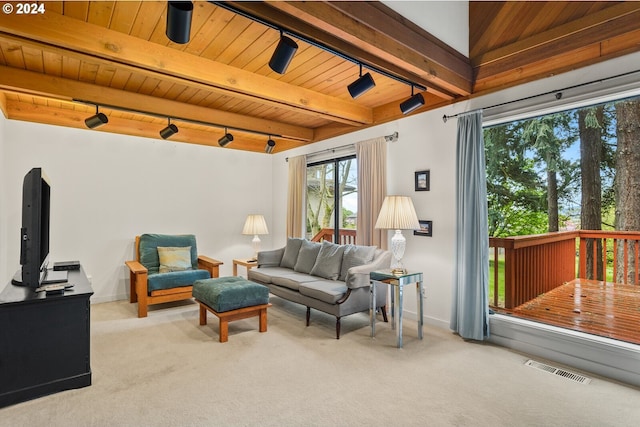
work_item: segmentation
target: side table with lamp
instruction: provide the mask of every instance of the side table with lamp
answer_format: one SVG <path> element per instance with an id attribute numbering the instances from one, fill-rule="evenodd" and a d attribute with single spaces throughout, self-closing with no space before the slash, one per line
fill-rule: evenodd
<path id="1" fill-rule="evenodd" d="M 376 301 L 375 283 L 385 283 L 394 287 L 391 294 L 391 304 L 392 326 L 396 331 L 398 348 L 402 348 L 403 292 L 404 285 L 415 283 L 417 291 L 418 319 L 418 338 L 423 339 L 423 274 L 419 272 L 407 272 L 403 265 L 402 260 L 407 242 L 401 230 L 406 229 L 419 229 L 420 225 L 411 198 L 407 196 L 387 196 L 384 201 L 375 225 L 375 229 L 390 229 L 396 231 L 391 240 L 391 251 L 393 255 L 393 261 L 389 270 L 377 271 L 370 273 L 371 288 L 371 307 L 370 312 L 371 336 L 375 337 L 375 308 L 374 301 Z M 398 327 L 395 329 L 395 299 L 398 303 Z"/>

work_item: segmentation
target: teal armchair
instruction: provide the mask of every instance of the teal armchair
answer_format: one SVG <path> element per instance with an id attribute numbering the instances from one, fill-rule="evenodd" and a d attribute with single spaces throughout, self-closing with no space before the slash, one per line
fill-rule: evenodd
<path id="1" fill-rule="evenodd" d="M 192 284 L 197 280 L 219 277 L 219 267 L 223 262 L 197 254 L 196 239 L 194 235 L 179 235 L 143 234 L 135 239 L 136 260 L 124 262 L 130 271 L 130 303 L 138 303 L 138 317 L 147 317 L 149 305 L 164 303 L 192 298 Z"/>

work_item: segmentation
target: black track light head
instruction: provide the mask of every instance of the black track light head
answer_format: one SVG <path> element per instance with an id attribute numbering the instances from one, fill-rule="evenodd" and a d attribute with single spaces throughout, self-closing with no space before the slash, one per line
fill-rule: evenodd
<path id="1" fill-rule="evenodd" d="M 275 148 L 276 142 L 270 138 L 269 138 L 266 144 L 265 149 L 265 153 L 269 154 L 272 153 L 273 149 Z"/>
<path id="2" fill-rule="evenodd" d="M 161 137 L 164 139 L 167 139 L 178 132 L 178 127 L 170 122 L 170 119 L 168 119 L 168 126 L 164 128 L 159 132 Z"/>
<path id="3" fill-rule="evenodd" d="M 96 104 L 96 114 L 85 119 L 85 125 L 90 129 L 94 129 L 107 123 L 108 123 L 108 118 L 104 113 L 100 113 L 98 110 L 98 106 Z"/>
<path id="4" fill-rule="evenodd" d="M 225 129 L 225 133 L 218 141 L 218 142 L 221 147 L 225 147 L 226 146 L 234 140 L 234 138 L 232 134 L 228 133 L 226 127 Z"/>
<path id="5" fill-rule="evenodd" d="M 412 96 L 400 104 L 400 108 L 402 113 L 406 115 L 425 104 L 425 100 L 421 92 L 416 94 L 412 94 Z"/>
<path id="6" fill-rule="evenodd" d="M 280 74 L 284 74 L 295 54 L 299 46 L 290 38 L 281 34 L 279 42 L 269 62 L 269 65 L 272 70 Z"/>
<path id="7" fill-rule="evenodd" d="M 190 39 L 190 33 L 193 8 L 193 3 L 190 1 L 168 1 L 167 9 L 166 32 L 167 37 L 172 41 L 176 43 L 183 44 L 188 43 Z"/>
<path id="8" fill-rule="evenodd" d="M 375 82 L 373 78 L 369 72 L 364 75 L 362 73 L 362 64 L 360 64 L 360 70 L 359 74 L 360 76 L 357 80 L 352 83 L 348 85 L 348 90 L 352 98 L 355 99 L 374 87 L 375 87 Z"/>

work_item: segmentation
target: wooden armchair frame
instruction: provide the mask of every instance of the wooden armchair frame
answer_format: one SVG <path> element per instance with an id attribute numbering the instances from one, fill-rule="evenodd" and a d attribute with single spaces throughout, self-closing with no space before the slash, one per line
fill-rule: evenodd
<path id="1" fill-rule="evenodd" d="M 135 244 L 136 260 L 124 262 L 130 270 L 130 303 L 138 303 L 138 318 L 147 317 L 149 305 L 157 304 L 188 299 L 192 298 L 192 285 L 173 288 L 169 289 L 155 290 L 150 293 L 148 291 L 148 271 L 146 267 L 140 263 L 140 254 L 139 250 L 140 236 L 136 236 Z M 202 255 L 198 255 L 198 269 L 207 270 L 213 279 L 219 277 L 219 266 L 224 263 L 218 260 Z"/>

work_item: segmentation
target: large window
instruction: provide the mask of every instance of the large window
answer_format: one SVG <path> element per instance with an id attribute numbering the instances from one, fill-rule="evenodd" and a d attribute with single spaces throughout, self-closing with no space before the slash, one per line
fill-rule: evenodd
<path id="1" fill-rule="evenodd" d="M 635 191 L 640 185 L 640 98 L 636 97 L 546 115 L 485 128 L 484 132 L 487 166 L 487 187 L 489 207 L 489 233 L 492 238 L 541 233 L 566 229 L 613 230 L 640 230 L 640 195 Z"/>
<path id="2" fill-rule="evenodd" d="M 357 207 L 357 159 L 352 155 L 308 164 L 307 168 L 306 219 L 306 238 L 313 240 L 328 240 L 341 243 L 355 242 Z"/>

